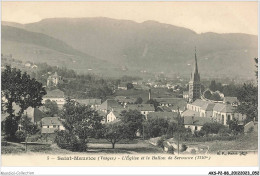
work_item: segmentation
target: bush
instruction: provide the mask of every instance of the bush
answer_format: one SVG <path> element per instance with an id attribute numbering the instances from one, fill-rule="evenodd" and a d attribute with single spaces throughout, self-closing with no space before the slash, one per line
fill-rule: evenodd
<path id="1" fill-rule="evenodd" d="M 198 136 L 202 137 L 206 135 L 206 132 L 204 130 L 200 130 L 198 133 Z"/>
<path id="2" fill-rule="evenodd" d="M 86 143 L 88 142 L 81 140 L 79 140 L 75 135 L 63 130 L 64 131 L 61 131 L 57 132 L 57 136 L 55 137 L 55 141 L 60 148 L 72 151 L 77 151 L 82 152 L 87 150 L 87 146 Z"/>
<path id="3" fill-rule="evenodd" d="M 181 152 L 182 152 L 186 151 L 188 147 L 184 144 L 182 144 L 181 148 Z"/>
<path id="4" fill-rule="evenodd" d="M 174 154 L 174 150 L 173 146 L 169 146 L 168 149 L 167 153 L 169 153 Z"/>
<path id="5" fill-rule="evenodd" d="M 18 142 L 24 142 L 26 138 L 26 136 L 25 132 L 21 131 L 16 131 L 15 135 L 17 143 Z"/>
<path id="6" fill-rule="evenodd" d="M 223 128 L 225 128 L 225 126 L 219 123 L 215 122 L 213 123 L 205 123 L 202 128 L 201 130 L 205 131 L 206 134 L 218 134 L 220 129 Z"/>
<path id="7" fill-rule="evenodd" d="M 219 135 L 222 136 L 230 136 L 231 131 L 227 128 L 225 126 L 223 129 L 222 127 L 219 131 Z"/>
<path id="8" fill-rule="evenodd" d="M 8 146 L 8 145 L 7 141 L 1 141 L 1 146 Z"/>
<path id="9" fill-rule="evenodd" d="M 248 131 L 248 133 L 252 133 L 254 131 L 254 127 L 250 127 Z"/>
<path id="10" fill-rule="evenodd" d="M 161 148 L 164 148 L 164 144 L 162 143 L 166 140 L 162 137 L 161 136 L 157 142 L 157 146 Z"/>

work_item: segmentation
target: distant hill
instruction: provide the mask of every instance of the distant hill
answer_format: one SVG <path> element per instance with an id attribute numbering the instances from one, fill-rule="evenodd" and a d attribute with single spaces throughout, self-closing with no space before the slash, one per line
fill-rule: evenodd
<path id="1" fill-rule="evenodd" d="M 138 23 L 127 20 L 118 20 L 106 18 L 52 18 L 33 23 L 22 25 L 3 22 L 2 24 L 21 28 L 30 31 L 44 34 L 60 40 L 80 52 L 107 61 L 107 62 L 101 62 L 99 66 L 105 67 L 108 62 L 116 68 L 122 66 L 126 66 L 129 70 L 122 74 L 140 74 L 139 70 L 146 70 L 149 72 L 162 72 L 174 75 L 183 75 L 187 77 L 191 74 L 194 57 L 194 48 L 197 47 L 197 52 L 199 68 L 202 77 L 235 77 L 254 78 L 254 62 L 253 58 L 257 56 L 257 36 L 245 34 L 226 34 L 208 33 L 198 34 L 189 29 L 166 24 L 159 23 L 154 21 L 147 21 L 142 23 Z M 107 69 L 104 73 L 107 74 L 116 70 Z M 6 41 L 11 41 L 7 38 Z"/>
<path id="2" fill-rule="evenodd" d="M 89 68 L 97 67 L 103 64 L 99 64 L 105 62 L 109 66 L 110 64 L 103 61 L 92 56 L 88 55 L 73 48 L 62 41 L 41 33 L 37 33 L 14 27 L 2 25 L 2 53 L 8 54 L 12 54 L 16 58 L 23 61 L 32 61 L 36 63 L 39 62 L 45 62 L 52 65 L 59 66 L 63 66 L 80 70 L 81 69 L 87 70 Z"/>

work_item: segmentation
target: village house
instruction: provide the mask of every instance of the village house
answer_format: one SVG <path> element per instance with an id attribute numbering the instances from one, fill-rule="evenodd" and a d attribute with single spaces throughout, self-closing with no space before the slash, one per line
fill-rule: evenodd
<path id="1" fill-rule="evenodd" d="M 189 91 L 183 91 L 183 100 L 184 98 L 187 102 L 189 99 Z"/>
<path id="2" fill-rule="evenodd" d="M 62 77 L 57 74 L 57 72 L 53 73 L 55 74 L 49 76 L 47 80 L 47 86 L 57 86 L 58 84 L 63 82 Z"/>
<path id="3" fill-rule="evenodd" d="M 207 118 L 194 116 L 187 116 L 183 118 L 183 123 L 185 128 L 187 128 L 191 129 L 191 132 L 194 133 L 196 131 L 200 131 L 203 126 L 205 123 L 209 123 L 213 122 L 211 118 Z"/>
<path id="4" fill-rule="evenodd" d="M 41 119 L 41 128 L 42 126 L 41 133 L 44 134 L 52 134 L 56 132 L 54 131 L 58 131 L 65 130 L 65 129 L 59 117 L 45 117 Z"/>
<path id="5" fill-rule="evenodd" d="M 180 98 L 154 98 L 154 100 L 156 100 L 162 107 L 165 106 L 171 109 L 171 111 L 176 112 L 178 112 L 178 109 L 181 113 L 186 110 L 187 103 L 184 99 Z"/>
<path id="6" fill-rule="evenodd" d="M 42 118 L 46 117 L 46 114 L 44 112 L 44 107 L 34 108 L 30 107 L 28 108 L 24 111 L 24 115 L 28 115 L 26 116 L 31 119 L 31 122 L 35 124 L 39 124 L 39 122 L 40 122 Z"/>
<path id="7" fill-rule="evenodd" d="M 125 110 L 126 109 L 120 108 L 115 108 L 117 109 L 112 109 L 107 115 L 106 122 L 108 123 L 114 121 L 119 118 L 121 117 L 121 112 Z"/>
<path id="8" fill-rule="evenodd" d="M 136 98 L 129 97 L 123 96 L 116 96 L 115 99 L 117 102 L 124 106 L 128 104 L 134 104 L 136 100 Z"/>
<path id="9" fill-rule="evenodd" d="M 151 104 L 129 104 L 131 105 L 127 105 L 125 108 L 128 110 L 136 110 L 138 111 L 146 117 L 147 120 L 147 115 L 152 112 L 155 112 L 155 109 L 153 105 Z"/>
<path id="10" fill-rule="evenodd" d="M 86 106 L 89 106 L 93 109 L 97 109 L 101 104 L 101 99 L 76 99 L 77 102 Z"/>
<path id="11" fill-rule="evenodd" d="M 35 108 L 30 107 L 25 110 L 24 111 L 23 115 L 21 116 L 27 116 L 30 120 L 31 118 L 31 122 L 38 125 L 40 124 L 42 117 L 43 119 L 46 115 L 43 111 L 43 107 Z M 14 114 L 17 115 L 21 108 L 17 105 L 14 102 L 13 106 Z M 1 113 L 1 122 L 4 122 L 5 120 L 9 115 L 8 113 Z M 22 126 L 19 123 L 18 127 L 18 131 L 19 129 L 20 131 Z"/>
<path id="12" fill-rule="evenodd" d="M 233 106 L 238 106 L 239 104 L 239 99 L 238 101 L 237 97 L 224 97 L 223 102 L 226 104 L 231 104 Z"/>
<path id="13" fill-rule="evenodd" d="M 162 112 L 172 112 L 172 109 L 166 106 L 158 106 L 157 109 L 157 111 Z"/>
<path id="14" fill-rule="evenodd" d="M 127 83 L 120 83 L 118 86 L 118 90 L 127 90 Z"/>
<path id="15" fill-rule="evenodd" d="M 49 99 L 51 101 L 52 101 L 56 102 L 59 108 L 62 108 L 66 101 L 65 98 L 64 92 L 58 89 L 54 89 L 56 90 L 47 91 L 47 94 L 43 96 L 43 98 L 42 103 L 45 104 L 45 101 Z"/>
<path id="16" fill-rule="evenodd" d="M 29 62 L 27 62 L 23 65 L 25 65 L 25 67 L 31 67 L 32 64 Z"/>
<path id="17" fill-rule="evenodd" d="M 123 108 L 122 107 L 116 100 L 112 99 L 108 99 L 100 105 L 97 109 L 98 110 L 103 112 L 107 114 L 108 113 L 113 109 L 119 108 Z"/>

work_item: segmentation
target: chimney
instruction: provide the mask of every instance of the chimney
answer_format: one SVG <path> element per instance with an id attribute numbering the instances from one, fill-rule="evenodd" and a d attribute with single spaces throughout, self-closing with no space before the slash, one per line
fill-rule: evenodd
<path id="1" fill-rule="evenodd" d="M 151 89 L 149 89 L 149 95 L 148 99 L 151 100 Z"/>

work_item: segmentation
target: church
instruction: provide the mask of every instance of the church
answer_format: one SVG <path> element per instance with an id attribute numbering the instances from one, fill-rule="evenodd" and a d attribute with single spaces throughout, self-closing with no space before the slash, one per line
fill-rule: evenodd
<path id="1" fill-rule="evenodd" d="M 186 109 L 181 115 L 184 119 L 184 124 L 186 128 L 191 128 L 192 132 L 200 130 L 202 126 L 206 123 L 210 123 L 215 122 L 225 125 L 228 125 L 229 121 L 233 119 L 237 119 L 240 124 L 243 124 L 246 118 L 246 116 L 236 112 L 236 110 L 235 112 L 236 106 L 232 104 L 228 103 L 227 104 L 224 100 L 221 104 L 220 102 L 217 103 L 213 101 L 201 99 L 201 86 L 200 77 L 197 60 L 197 56 L 196 49 L 195 50 L 195 56 L 194 69 L 191 75 L 189 83 L 188 102 Z"/>

